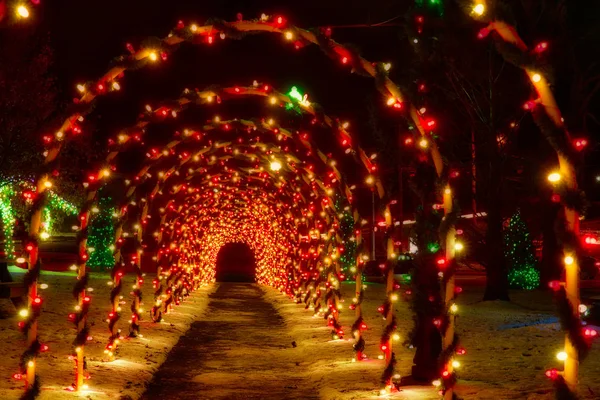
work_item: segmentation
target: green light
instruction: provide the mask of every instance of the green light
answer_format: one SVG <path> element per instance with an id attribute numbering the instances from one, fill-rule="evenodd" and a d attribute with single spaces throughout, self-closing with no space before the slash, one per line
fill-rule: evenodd
<path id="1" fill-rule="evenodd" d="M 298 101 L 298 102 L 302 102 L 303 100 L 303 96 L 298 90 L 296 86 L 293 86 L 288 94 L 289 97 Z"/>
<path id="2" fill-rule="evenodd" d="M 87 264 L 90 268 L 97 269 L 108 269 L 113 267 L 114 263 L 113 249 L 112 247 L 114 239 L 113 213 L 112 202 L 110 198 L 106 197 L 100 199 L 98 206 L 99 211 L 90 222 L 90 227 L 88 243 L 88 247 L 95 249 L 90 254 Z"/>
<path id="3" fill-rule="evenodd" d="M 354 220 L 351 210 L 343 210 L 343 205 L 340 196 L 336 195 L 335 207 L 336 211 L 341 212 L 340 225 L 339 229 L 340 231 L 340 235 L 344 244 L 344 251 L 340 256 L 339 260 L 342 271 L 348 279 L 351 279 L 353 273 L 350 273 L 350 269 L 355 265 L 356 259 L 356 251 L 357 245 L 355 241 L 351 240 L 354 236 Z"/>
<path id="4" fill-rule="evenodd" d="M 4 250 L 7 257 L 11 258 L 14 254 L 15 250 L 13 238 L 14 228 L 18 214 L 21 219 L 25 219 L 26 215 L 21 215 L 23 211 L 15 211 L 21 209 L 18 202 L 21 198 L 16 196 L 24 189 L 35 191 L 35 187 L 31 184 L 26 182 L 3 182 L 0 188 L 0 218 L 2 225 L 4 240 Z M 53 218 L 53 213 L 58 211 L 63 214 L 68 215 L 78 215 L 77 207 L 63 199 L 52 191 L 47 191 L 48 197 L 48 202 L 42 211 L 42 225 L 44 229 L 42 233 L 43 236 L 51 235 L 52 229 L 56 224 L 56 218 Z"/>
<path id="5" fill-rule="evenodd" d="M 526 225 L 522 219 L 519 210 L 510 219 L 509 224 L 504 233 L 505 256 L 507 265 L 509 269 L 508 277 L 509 283 L 512 288 L 531 290 L 537 288 L 540 283 L 540 274 L 536 267 L 537 261 L 534 255 L 534 250 L 532 241 Z"/>
<path id="6" fill-rule="evenodd" d="M 4 244 L 4 250 L 6 255 L 10 258 L 14 253 L 15 249 L 13 239 L 14 224 L 16 223 L 15 213 L 11 203 L 11 200 L 15 193 L 11 184 L 6 185 L 6 184 L 0 187 L 0 218 L 2 222 L 3 231 L 5 243 Z"/>
<path id="7" fill-rule="evenodd" d="M 430 243 L 427 245 L 428 251 L 432 253 L 436 253 L 440 249 L 440 245 L 437 243 Z"/>

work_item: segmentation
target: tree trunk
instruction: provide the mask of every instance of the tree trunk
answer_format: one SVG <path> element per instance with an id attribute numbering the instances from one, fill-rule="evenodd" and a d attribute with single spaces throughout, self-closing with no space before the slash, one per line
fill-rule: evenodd
<path id="1" fill-rule="evenodd" d="M 435 326 L 433 322 L 434 316 L 428 306 L 429 298 L 433 293 L 439 293 L 439 284 L 437 284 L 437 270 L 431 265 L 435 265 L 435 262 L 430 256 L 428 262 L 419 265 L 415 274 L 415 283 L 419 289 L 414 295 L 420 297 L 420 299 L 415 299 L 420 306 L 414 310 L 416 315 L 415 322 L 415 338 L 414 342 L 416 349 L 411 374 L 413 379 L 417 381 L 430 382 L 439 377 L 439 366 L 438 362 L 442 349 L 442 339 L 439 331 Z"/>
<path id="2" fill-rule="evenodd" d="M 547 288 L 550 281 L 561 279 L 561 264 L 562 252 L 556 236 L 555 225 L 556 218 L 560 209 L 560 205 L 553 203 L 547 204 L 542 211 L 542 231 L 543 239 L 542 258 L 540 264 L 540 279 L 542 288 Z"/>
<path id="3" fill-rule="evenodd" d="M 489 150 L 490 156 L 490 179 L 488 189 L 488 207 L 486 241 L 487 253 L 488 257 L 486 269 L 486 286 L 483 301 L 500 300 L 509 301 L 508 282 L 508 271 L 505 260 L 503 238 L 502 201 L 502 162 L 497 152 L 497 148 Z M 489 146 L 496 146 L 495 140 Z"/>

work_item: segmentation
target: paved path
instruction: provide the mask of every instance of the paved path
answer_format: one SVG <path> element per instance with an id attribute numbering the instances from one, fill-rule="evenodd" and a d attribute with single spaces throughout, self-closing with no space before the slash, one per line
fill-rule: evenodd
<path id="1" fill-rule="evenodd" d="M 311 388 L 310 382 L 298 378 L 299 368 L 295 363 L 302 358 L 292 344 L 293 340 L 288 334 L 282 318 L 271 304 L 264 300 L 262 290 L 256 284 L 222 283 L 211 296 L 205 315 L 198 321 L 194 322 L 186 335 L 180 339 L 154 377 L 146 393 L 142 396 L 142 400 L 186 400 L 197 399 L 232 400 L 275 399 L 280 400 L 305 399 L 310 400 L 319 398 Z"/>

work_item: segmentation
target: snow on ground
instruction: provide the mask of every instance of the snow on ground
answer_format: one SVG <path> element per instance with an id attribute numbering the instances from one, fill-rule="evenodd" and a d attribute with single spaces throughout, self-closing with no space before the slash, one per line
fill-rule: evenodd
<path id="1" fill-rule="evenodd" d="M 551 295 L 540 291 L 529 292 L 511 291 L 512 302 L 482 302 L 483 288 L 466 288 L 459 298 L 459 317 L 457 323 L 457 331 L 467 351 L 466 355 L 460 357 L 461 364 L 457 394 L 465 399 L 510 399 L 545 400 L 554 398 L 552 384 L 544 374 L 547 369 L 562 367 L 554 355 L 563 348 L 564 336 L 558 324 Z M 379 339 L 384 323 L 376 310 L 385 297 L 383 284 L 368 284 L 363 303 L 363 313 L 369 329 L 364 336 L 367 343 L 365 353 L 372 358 L 368 362 L 351 363 L 353 355 L 351 341 L 331 341 L 325 346 L 320 345 L 329 333 L 322 318 L 314 318 L 302 306 L 294 304 L 270 289 L 267 296 L 274 302 L 288 324 L 300 351 L 309 353 L 305 365 L 307 375 L 319 383 L 322 398 L 345 400 L 376 398 L 384 362 L 377 359 L 379 352 Z M 600 399 L 600 343 L 596 343 L 587 359 L 582 363 L 580 371 L 580 394 L 582 399 Z M 408 387 L 388 397 L 398 399 L 440 399 L 431 385 L 421 387 Z M 398 320 L 398 331 L 404 338 L 413 326 L 412 318 L 407 302 L 398 302 L 396 309 Z M 401 346 L 395 346 L 398 372 L 404 377 L 410 374 L 414 351 Z M 346 306 L 350 304 L 354 291 L 354 283 L 343 283 L 342 288 Z M 347 309 L 340 315 L 347 334 L 354 319 L 354 312 Z"/>
<path id="2" fill-rule="evenodd" d="M 108 274 L 92 274 L 91 286 L 95 288 L 90 315 L 93 340 L 87 348 L 90 391 L 82 397 L 62 390 L 72 383 L 73 363 L 67 358 L 72 350 L 71 342 L 76 331 L 66 317 L 75 304 L 70 294 L 75 277 L 72 273 L 43 273 L 43 281 L 51 286 L 41 294 L 45 300 L 44 311 L 40 320 L 40 339 L 50 346 L 50 352 L 43 354 L 37 363 L 44 389 L 41 400 L 86 398 L 94 400 L 138 398 L 158 367 L 165 359 L 168 352 L 193 321 L 202 315 L 214 286 L 205 287 L 196 292 L 160 324 L 151 323 L 146 312 L 142 324 L 144 338 L 124 340 L 117 361 L 103 362 L 103 351 L 108 335 L 105 318 L 109 308 Z M 556 321 L 551 295 L 543 292 L 511 292 L 512 302 L 481 302 L 482 288 L 466 287 L 459 299 L 459 315 L 456 329 L 467 352 L 461 359 L 457 392 L 464 399 L 510 399 L 547 400 L 554 398 L 551 383 L 544 375 L 546 368 L 561 368 L 554 355 L 562 349 L 564 338 Z M 379 338 L 384 323 L 376 310 L 385 297 L 383 285 L 368 283 L 362 311 L 369 329 L 365 334 L 366 353 L 372 360 L 352 363 L 354 355 L 349 327 L 354 320 L 354 312 L 345 307 L 341 319 L 346 331 L 345 340 L 332 341 L 324 319 L 315 317 L 301 305 L 296 304 L 273 289 L 265 288 L 266 296 L 285 320 L 290 336 L 297 343 L 295 360 L 303 374 L 323 399 L 352 400 L 378 398 L 379 379 L 383 368 L 383 361 L 377 359 Z M 16 370 L 24 342 L 16 326 L 18 320 L 8 300 L 0 300 L 0 314 L 13 313 L 0 320 L 0 338 L 4 355 L 0 360 L 0 399 L 17 399 L 22 391 L 22 382 L 13 380 L 11 376 Z M 586 399 L 600 399 L 600 344 L 596 343 L 590 354 L 581 367 L 581 398 Z M 430 384 L 420 387 L 408 387 L 389 398 L 424 400 L 440 398 Z M 404 376 L 409 375 L 415 351 L 396 345 L 397 371 Z M 412 327 L 412 318 L 407 302 L 397 302 L 398 331 L 403 337 Z M 354 283 L 343 283 L 342 288 L 347 307 L 354 292 Z M 148 282 L 144 287 L 145 308 L 150 309 L 153 288 Z M 123 312 L 119 326 L 127 333 L 127 313 Z M 129 301 L 129 293 L 124 289 L 124 299 Z M 134 277 L 127 276 L 125 281 L 133 283 Z M 12 270 L 16 279 L 22 278 Z"/>
<path id="3" fill-rule="evenodd" d="M 166 358 L 169 351 L 194 320 L 201 316 L 207 303 L 207 295 L 214 287 L 204 287 L 196 291 L 171 313 L 165 316 L 164 321 L 158 324 L 151 323 L 148 311 L 143 314 L 141 324 L 142 338 L 126 339 L 121 343 L 117 360 L 105 363 L 103 353 L 109 334 L 105 320 L 110 309 L 108 274 L 91 273 L 90 285 L 92 301 L 89 314 L 92 339 L 85 348 L 88 368 L 91 378 L 88 382 L 90 390 L 78 395 L 63 390 L 72 384 L 74 377 L 74 362 L 67 358 L 73 351 L 72 342 L 76 334 L 74 326 L 67 318 L 76 303 L 71 293 L 75 278 L 74 273 L 43 272 L 39 283 L 47 283 L 49 288 L 41 291 L 44 307 L 39 322 L 39 336 L 41 342 L 49 345 L 50 351 L 42 354 L 37 361 L 37 365 L 43 388 L 40 400 L 70 400 L 81 398 L 97 400 L 114 399 L 136 399 L 142 393 L 153 374 Z M 0 359 L 0 399 L 18 399 L 23 390 L 23 382 L 14 380 L 11 376 L 17 372 L 20 356 L 25 347 L 25 342 L 16 324 L 19 320 L 9 300 L 0 299 L 0 339 L 3 355 Z M 135 276 L 125 276 L 123 287 L 123 311 L 118 325 L 125 337 L 128 332 L 128 326 L 130 297 L 128 288 L 135 282 Z M 144 309 L 149 311 L 153 302 L 153 289 L 148 276 L 142 288 Z M 9 268 L 16 282 L 22 279 L 22 270 Z"/>

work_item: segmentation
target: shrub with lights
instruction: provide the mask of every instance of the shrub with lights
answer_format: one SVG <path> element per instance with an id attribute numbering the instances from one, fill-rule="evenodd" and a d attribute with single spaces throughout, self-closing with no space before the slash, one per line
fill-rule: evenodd
<path id="1" fill-rule="evenodd" d="M 531 290 L 537 288 L 540 282 L 540 274 L 536 267 L 537 261 L 534 255 L 533 243 L 526 225 L 521 216 L 520 211 L 517 211 L 510 219 L 504 234 L 505 254 L 509 269 L 508 277 L 510 285 L 514 288 Z"/>
<path id="2" fill-rule="evenodd" d="M 113 252 L 114 248 L 114 210 L 112 206 L 112 200 L 108 197 L 103 197 L 100 200 L 90 226 L 89 247 L 93 249 L 88 260 L 87 265 L 92 269 L 104 269 L 111 268 L 114 264 Z"/>

